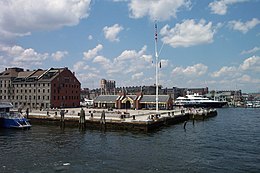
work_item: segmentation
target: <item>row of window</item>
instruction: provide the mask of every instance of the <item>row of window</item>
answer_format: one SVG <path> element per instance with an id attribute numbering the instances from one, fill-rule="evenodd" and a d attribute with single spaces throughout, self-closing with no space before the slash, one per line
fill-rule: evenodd
<path id="1" fill-rule="evenodd" d="M 34 84 L 12 84 L 12 87 L 36 87 L 36 86 L 35 82 Z M 37 86 L 40 87 L 50 86 L 50 83 L 47 84 L 43 83 L 40 84 L 39 82 Z M 11 87 L 11 86 L 10 82 L 9 84 L 0 84 L 1 89 L 3 87 L 7 88 L 5 87 Z"/>
<path id="2" fill-rule="evenodd" d="M 53 100 L 57 100 L 55 99 L 60 100 L 72 100 L 75 99 L 73 100 L 79 99 L 79 96 L 56 96 L 58 97 L 54 96 L 53 95 Z"/>
<path id="3" fill-rule="evenodd" d="M 56 89 L 58 90 L 54 89 L 53 92 L 55 95 L 57 90 L 58 95 L 60 93 L 60 89 Z M 74 91 L 75 90 L 70 90 L 73 95 Z M 65 90 L 66 95 L 68 92 L 68 90 Z M 76 95 L 78 92 L 76 89 L 75 91 Z"/>
<path id="4" fill-rule="evenodd" d="M 22 90 L 24 89 L 18 90 L 17 88 L 16 93 L 19 93 L 20 90 L 20 93 L 36 93 L 36 89 L 31 90 L 31 89 L 26 90 L 28 89 Z M 8 91 L 9 94 L 10 92 L 10 90 L 5 90 L 0 90 L 0 94 L 3 93 L 7 93 L 7 91 Z M 41 93 L 42 90 L 42 93 L 45 93 L 46 90 L 44 89 L 40 90 L 42 89 L 38 89 L 38 93 Z M 48 88 L 47 91 L 48 94 L 50 92 Z M 12 90 L 12 93 L 15 93 L 15 90 Z"/>
<path id="5" fill-rule="evenodd" d="M 15 98 L 15 96 L 12 96 L 12 100 L 14 100 L 16 97 L 16 100 L 24 100 L 22 99 L 27 100 L 31 101 L 36 100 L 36 96 L 29 96 L 25 95 L 25 96 L 20 95 L 19 97 L 18 94 Z M 37 99 L 40 100 L 48 100 L 51 98 L 48 96 L 37 96 Z M 0 100 L 3 99 L 9 99 L 10 101 L 11 97 L 10 96 L 6 97 L 8 96 L 0 96 Z"/>
<path id="6" fill-rule="evenodd" d="M 72 88 L 79 88 L 79 85 L 73 84 L 63 84 L 65 83 L 58 84 L 56 85 L 55 82 L 53 86 L 56 87 L 56 86 L 61 88 L 61 87 Z"/>

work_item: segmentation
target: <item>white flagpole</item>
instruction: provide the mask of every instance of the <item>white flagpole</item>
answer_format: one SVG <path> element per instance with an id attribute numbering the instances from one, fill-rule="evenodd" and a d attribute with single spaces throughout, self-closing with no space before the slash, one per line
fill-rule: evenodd
<path id="1" fill-rule="evenodd" d="M 157 21 L 155 21 L 155 50 L 156 64 L 155 62 L 156 70 L 156 111 L 157 113 L 159 109 L 158 102 L 158 54 L 157 41 L 157 37 L 158 39 L 157 34 Z"/>

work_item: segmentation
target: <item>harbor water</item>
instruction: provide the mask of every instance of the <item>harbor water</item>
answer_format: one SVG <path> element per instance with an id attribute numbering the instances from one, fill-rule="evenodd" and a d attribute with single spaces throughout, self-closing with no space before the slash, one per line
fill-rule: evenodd
<path id="1" fill-rule="evenodd" d="M 76 128 L 66 128 L 62 130 L 58 126 L 35 125 L 29 130 L 20 130 L 0 129 L 0 172 L 25 173 L 76 172 L 95 172 L 99 173 L 116 172 L 164 172 L 237 172 L 260 172 L 260 109 L 232 108 L 223 108 L 218 110 L 218 116 L 202 121 L 197 121 L 193 124 L 190 120 L 186 125 L 186 129 L 183 128 L 183 124 L 172 125 L 149 133 L 139 132 L 117 131 L 92 130 L 80 131 Z"/>

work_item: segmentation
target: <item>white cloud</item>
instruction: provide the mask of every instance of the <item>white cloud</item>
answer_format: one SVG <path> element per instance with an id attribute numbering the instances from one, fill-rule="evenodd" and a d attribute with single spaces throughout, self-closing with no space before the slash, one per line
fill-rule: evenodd
<path id="1" fill-rule="evenodd" d="M 228 5 L 231 5 L 236 3 L 248 1 L 249 0 L 220 0 L 216 1 L 216 0 L 215 1 L 210 3 L 209 6 L 211 9 L 211 13 L 221 15 L 225 15 L 227 13 Z"/>
<path id="2" fill-rule="evenodd" d="M 249 50 L 244 50 L 240 53 L 243 55 L 244 54 L 251 54 L 256 52 L 260 50 L 260 47 L 255 47 Z"/>
<path id="3" fill-rule="evenodd" d="M 92 40 L 93 38 L 92 34 L 91 36 L 90 34 L 88 37 L 88 40 Z"/>
<path id="4" fill-rule="evenodd" d="M 104 31 L 105 38 L 112 42 L 117 41 L 119 41 L 118 35 L 124 28 L 118 24 L 114 24 L 114 25 L 110 27 L 106 26 L 103 28 L 103 33 Z"/>
<path id="5" fill-rule="evenodd" d="M 234 20 L 229 22 L 228 24 L 231 29 L 239 31 L 245 34 L 246 33 L 251 29 L 258 25 L 259 23 L 260 25 L 260 20 L 256 18 L 253 18 L 253 19 L 244 23 L 240 21 L 236 21 Z"/>
<path id="6" fill-rule="evenodd" d="M 97 56 L 93 59 L 93 63 L 97 63 L 101 65 L 106 68 L 110 67 L 111 65 L 111 64 L 110 60 L 105 57 L 101 56 Z"/>
<path id="7" fill-rule="evenodd" d="M 260 72 L 260 57 L 258 56 L 254 56 L 250 57 L 245 60 L 244 61 L 239 67 L 240 69 L 245 70 L 252 70 L 258 72 Z"/>
<path id="8" fill-rule="evenodd" d="M 184 20 L 183 23 L 179 23 L 175 25 L 175 27 L 170 29 L 169 25 L 166 25 L 161 29 L 160 34 L 162 35 L 162 39 L 163 43 L 168 44 L 175 48 L 176 47 L 187 47 L 196 45 L 201 44 L 209 43 L 213 42 L 213 37 L 215 33 L 215 32 L 212 26 L 212 22 L 207 23 L 206 25 L 206 21 L 202 19 L 196 24 L 194 20 L 192 19 L 190 20 Z"/>
<path id="9" fill-rule="evenodd" d="M 85 60 L 89 60 L 95 57 L 95 55 L 96 57 L 98 53 L 103 49 L 103 45 L 99 44 L 95 47 L 96 48 L 91 49 L 86 52 L 83 52 L 84 58 Z"/>
<path id="10" fill-rule="evenodd" d="M 47 53 L 39 53 L 34 50 L 35 49 L 30 48 L 24 49 L 23 47 L 15 45 L 13 46 L 6 46 L 0 45 L 0 52 L 1 52 L 5 55 L 5 59 L 8 59 L 8 63 L 10 63 L 6 65 L 24 66 L 22 67 L 37 66 L 42 65 L 43 61 L 47 59 L 49 56 L 49 54 Z"/>
<path id="11" fill-rule="evenodd" d="M 49 30 L 57 29 L 66 26 L 70 26 L 77 25 L 80 19 L 87 17 L 90 8 L 90 4 L 91 0 L 39 0 L 0 0 L 0 39 L 10 39 L 18 36 L 22 36 L 27 35 L 34 31 Z"/>
<path id="12" fill-rule="evenodd" d="M 215 78 L 219 77 L 220 80 L 215 81 L 215 84 L 213 82 L 212 85 L 221 84 L 225 86 L 226 87 L 217 86 L 219 87 L 227 89 L 228 87 L 234 89 L 235 86 L 231 86 L 234 85 L 238 85 L 241 87 L 255 89 L 259 88 L 260 80 L 259 76 L 260 68 L 260 57 L 256 56 L 253 56 L 246 59 L 238 66 L 237 67 L 233 66 L 229 67 L 227 66 L 223 67 L 219 70 L 210 74 L 211 77 Z"/>
<path id="13" fill-rule="evenodd" d="M 168 20 L 172 17 L 176 18 L 176 14 L 180 9 L 180 8 L 184 7 L 189 9 L 191 4 L 190 0 L 142 0 L 131 0 L 129 4 L 128 3 L 130 13 L 130 17 L 135 18 L 141 18 L 148 15 L 151 20 L 157 20 L 161 21 Z"/>
<path id="14" fill-rule="evenodd" d="M 139 57 L 145 56 L 146 55 L 143 55 L 147 48 L 146 44 L 139 52 L 136 52 L 136 50 L 126 50 L 121 53 L 115 60 L 118 61 L 122 61 L 130 59 L 135 59 Z M 146 58 L 148 57 L 144 57 Z"/>
<path id="15" fill-rule="evenodd" d="M 211 76 L 214 77 L 219 77 L 228 75 L 232 75 L 237 72 L 237 68 L 235 67 L 229 67 L 225 66 L 223 67 L 218 71 L 212 73 Z"/>
<path id="16" fill-rule="evenodd" d="M 173 68 L 172 74 L 175 75 L 185 76 L 188 77 L 201 76 L 205 74 L 207 72 L 208 68 L 206 65 L 199 63 L 200 64 L 196 64 L 192 66 L 189 66 L 185 68 L 181 67 L 176 67 L 174 70 Z"/>
<path id="17" fill-rule="evenodd" d="M 53 57 L 55 61 L 61 61 L 63 57 L 64 57 L 69 54 L 68 53 L 67 51 L 58 51 L 54 53 L 53 52 L 51 56 Z"/>
<path id="18" fill-rule="evenodd" d="M 142 72 L 138 72 L 140 73 L 136 73 L 132 75 L 132 80 L 138 80 L 144 76 L 144 73 Z"/>
<path id="19" fill-rule="evenodd" d="M 76 62 L 73 66 L 73 70 L 77 72 L 82 73 L 83 70 L 85 70 L 89 72 L 90 71 L 99 73 L 99 69 L 98 71 L 95 67 L 92 67 L 86 64 L 85 61 L 80 61 Z"/>
<path id="20" fill-rule="evenodd" d="M 248 83 L 246 84 L 250 83 L 253 84 L 251 83 L 255 84 L 253 83 L 258 84 L 260 83 L 260 79 L 254 78 L 251 77 L 251 76 L 244 74 L 246 75 L 244 75 L 237 79 L 237 81 L 244 83 Z"/>

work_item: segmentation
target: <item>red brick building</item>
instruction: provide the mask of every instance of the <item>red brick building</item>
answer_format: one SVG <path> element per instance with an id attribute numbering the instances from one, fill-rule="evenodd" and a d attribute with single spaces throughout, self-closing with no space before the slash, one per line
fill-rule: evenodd
<path id="1" fill-rule="evenodd" d="M 72 72 L 67 68 L 51 68 L 47 70 L 37 69 L 39 70 L 28 71 L 30 70 L 25 71 L 20 68 L 7 68 L 4 72 L 0 73 L 0 101 L 11 102 L 15 108 L 27 108 L 42 109 L 49 108 L 72 107 L 80 107 L 80 92 L 81 84 Z"/>

